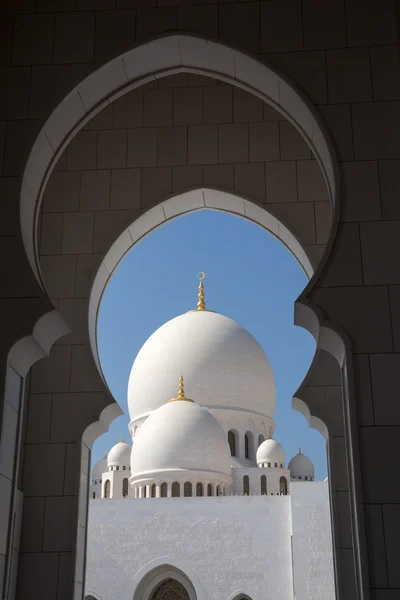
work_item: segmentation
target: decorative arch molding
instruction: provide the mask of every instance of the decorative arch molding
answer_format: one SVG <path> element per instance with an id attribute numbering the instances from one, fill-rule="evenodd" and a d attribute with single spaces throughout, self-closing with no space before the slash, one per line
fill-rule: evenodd
<path id="1" fill-rule="evenodd" d="M 141 568 L 135 575 L 132 580 L 131 585 L 127 585 L 125 592 L 121 600 L 150 600 L 152 591 L 164 580 L 168 578 L 174 578 L 184 586 L 188 593 L 190 600 L 208 600 L 207 596 L 199 579 L 186 563 L 182 560 L 170 557 L 160 557 L 151 561 Z"/>
<path id="2" fill-rule="evenodd" d="M 241 590 L 235 592 L 229 596 L 228 600 L 243 600 L 241 599 L 248 600 L 252 600 L 251 596 L 250 596 L 245 592 Z"/>
<path id="3" fill-rule="evenodd" d="M 293 124 L 310 146 L 325 178 L 332 206 L 335 210 L 331 241 L 336 230 L 339 199 L 338 172 L 337 163 L 333 147 L 321 119 L 308 99 L 282 74 L 273 67 L 228 46 L 191 35 L 172 34 L 161 37 L 136 47 L 105 64 L 77 85 L 54 110 L 42 128 L 33 145 L 25 169 L 21 188 L 20 211 L 22 238 L 31 267 L 40 285 L 45 288 L 40 272 L 36 243 L 38 214 L 44 190 L 55 163 L 75 134 L 98 112 L 119 97 L 151 80 L 181 72 L 195 73 L 217 78 L 248 91 L 271 105 Z"/>

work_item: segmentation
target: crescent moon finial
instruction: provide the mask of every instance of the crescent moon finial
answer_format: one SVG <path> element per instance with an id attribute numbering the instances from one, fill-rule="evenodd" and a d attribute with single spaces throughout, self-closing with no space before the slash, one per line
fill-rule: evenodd
<path id="1" fill-rule="evenodd" d="M 197 276 L 197 278 L 200 280 L 198 281 L 202 281 L 204 280 L 206 276 L 205 272 L 199 272 Z"/>

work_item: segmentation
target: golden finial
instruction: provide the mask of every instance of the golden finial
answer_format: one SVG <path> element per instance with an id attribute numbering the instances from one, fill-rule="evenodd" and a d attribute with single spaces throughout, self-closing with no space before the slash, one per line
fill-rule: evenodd
<path id="1" fill-rule="evenodd" d="M 207 275 L 203 272 L 199 272 L 197 276 L 199 280 L 198 295 L 197 311 L 201 311 L 206 310 L 205 300 L 204 289 L 203 281 Z"/>
<path id="2" fill-rule="evenodd" d="M 120 443 L 125 443 L 124 437 L 122 434 Z"/>
<path id="3" fill-rule="evenodd" d="M 183 401 L 194 402 L 194 401 L 190 399 L 185 397 L 184 388 L 184 382 L 182 374 L 179 379 L 178 396 L 175 398 L 169 400 L 169 402 L 178 401 Z"/>

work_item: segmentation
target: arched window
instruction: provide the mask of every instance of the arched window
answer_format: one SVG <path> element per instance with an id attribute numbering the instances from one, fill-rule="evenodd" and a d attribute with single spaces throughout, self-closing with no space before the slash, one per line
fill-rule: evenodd
<path id="1" fill-rule="evenodd" d="M 278 467 L 278 463 L 275 462 L 274 465 L 276 467 Z"/>
<path id="2" fill-rule="evenodd" d="M 269 461 L 268 463 L 268 467 L 271 467 L 271 463 Z"/>
<path id="3" fill-rule="evenodd" d="M 123 470 L 126 470 L 126 466 L 123 466 Z"/>
<path id="4" fill-rule="evenodd" d="M 128 487 L 129 485 L 128 478 L 124 478 L 122 484 L 122 496 L 124 497 L 128 496 Z"/>
<path id="5" fill-rule="evenodd" d="M 213 496 L 213 488 L 212 484 L 208 484 L 207 487 L 207 496 Z"/>
<path id="6" fill-rule="evenodd" d="M 111 485 L 110 480 L 106 480 L 104 486 L 104 498 L 110 498 Z"/>
<path id="7" fill-rule="evenodd" d="M 246 474 L 243 478 L 243 494 L 245 495 L 249 495 L 249 478 Z"/>
<path id="8" fill-rule="evenodd" d="M 261 433 L 258 437 L 258 446 L 260 446 L 265 440 L 264 436 Z"/>
<path id="9" fill-rule="evenodd" d="M 287 482 L 286 478 L 282 476 L 281 478 L 280 476 L 280 493 L 286 495 L 287 495 Z"/>
<path id="10" fill-rule="evenodd" d="M 167 493 L 168 489 L 167 482 L 166 484 L 165 482 L 161 484 L 161 488 L 160 493 L 161 491 L 161 496 L 162 498 L 166 498 L 167 497 Z"/>
<path id="11" fill-rule="evenodd" d="M 192 483 L 190 482 L 185 482 L 184 485 L 184 497 L 191 497 L 192 495 Z"/>
<path id="12" fill-rule="evenodd" d="M 96 496 L 95 492 L 93 492 L 92 497 L 94 500 L 96 497 Z"/>
<path id="13" fill-rule="evenodd" d="M 308 476 L 305 476 L 305 480 L 307 481 L 308 480 Z"/>
<path id="14" fill-rule="evenodd" d="M 150 600 L 189 600 L 189 595 L 187 591 L 183 585 L 179 582 L 172 578 L 164 580 L 161 584 L 159 584 L 153 592 L 151 596 Z"/>
<path id="15" fill-rule="evenodd" d="M 200 482 L 199 481 L 196 485 L 196 496 L 198 496 L 202 497 L 203 495 L 203 484 Z"/>
<path id="16" fill-rule="evenodd" d="M 265 475 L 262 475 L 261 478 L 261 493 L 262 495 L 266 495 L 267 493 L 267 480 Z"/>
<path id="17" fill-rule="evenodd" d="M 147 486 L 143 486 L 143 498 L 146 498 L 147 496 Z"/>
<path id="18" fill-rule="evenodd" d="M 245 435 L 245 458 L 248 459 L 252 459 L 254 455 L 254 437 L 252 432 L 248 431 Z"/>
<path id="19" fill-rule="evenodd" d="M 152 484 L 151 487 L 151 497 L 154 498 L 156 497 L 156 484 Z"/>
<path id="20" fill-rule="evenodd" d="M 178 482 L 173 482 L 172 487 L 172 497 L 180 497 L 180 483 Z"/>
<path id="21" fill-rule="evenodd" d="M 228 441 L 230 448 L 231 456 L 236 456 L 236 439 L 235 432 L 231 430 L 231 431 L 228 432 Z"/>
<path id="22" fill-rule="evenodd" d="M 216 496 L 220 496 L 221 494 L 221 487 L 218 485 L 216 489 Z"/>

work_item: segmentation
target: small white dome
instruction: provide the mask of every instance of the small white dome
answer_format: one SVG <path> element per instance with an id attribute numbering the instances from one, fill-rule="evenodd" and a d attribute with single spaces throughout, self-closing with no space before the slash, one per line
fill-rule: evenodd
<path id="1" fill-rule="evenodd" d="M 122 440 L 112 447 L 108 455 L 107 460 L 108 467 L 121 466 L 127 466 L 129 469 L 130 460 L 131 446 L 126 443 Z"/>
<path id="2" fill-rule="evenodd" d="M 184 373 L 187 387 L 197 404 L 212 409 L 234 409 L 245 407 L 247 411 L 273 419 L 275 407 L 275 385 L 271 366 L 261 346 L 249 332 L 233 320 L 215 312 L 207 311 L 192 311 L 170 320 L 153 333 L 140 350 L 133 364 L 128 385 L 128 405 L 131 421 L 148 414 L 164 405 L 175 394 L 177 374 Z"/>
<path id="3" fill-rule="evenodd" d="M 284 450 L 280 443 L 275 440 L 271 438 L 264 441 L 259 447 L 256 454 L 256 461 L 258 465 L 264 463 L 271 463 L 271 466 L 274 466 L 276 462 L 280 466 L 285 463 L 285 455 Z"/>
<path id="4" fill-rule="evenodd" d="M 291 473 L 291 477 L 294 479 L 304 479 L 306 478 L 312 480 L 314 479 L 314 467 L 312 461 L 306 456 L 300 452 L 289 461 L 288 468 Z"/>
<path id="5" fill-rule="evenodd" d="M 193 402 L 183 400 L 174 402 L 168 402 L 151 414 L 137 432 L 134 448 L 131 454 L 131 470 L 132 478 L 150 477 L 156 475 L 174 476 L 179 471 L 200 471 L 202 479 L 212 473 L 215 478 L 221 477 L 228 484 L 227 478 L 231 479 L 231 457 L 226 435 L 216 419 L 212 416 L 208 410 Z"/>
<path id="6" fill-rule="evenodd" d="M 92 480 L 102 479 L 101 478 L 103 473 L 107 472 L 108 468 L 107 467 L 107 457 L 105 456 L 97 462 L 94 466 L 92 470 Z"/>

